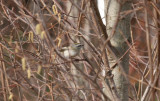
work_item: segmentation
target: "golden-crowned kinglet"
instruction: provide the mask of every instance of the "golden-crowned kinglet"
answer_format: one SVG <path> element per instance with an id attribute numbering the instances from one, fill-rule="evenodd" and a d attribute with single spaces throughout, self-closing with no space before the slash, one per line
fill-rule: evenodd
<path id="1" fill-rule="evenodd" d="M 77 56 L 79 54 L 80 50 L 84 45 L 79 43 L 75 43 L 73 44 L 69 45 L 71 46 L 66 47 L 62 47 L 62 49 L 60 51 L 63 53 L 64 57 L 69 58 Z"/>

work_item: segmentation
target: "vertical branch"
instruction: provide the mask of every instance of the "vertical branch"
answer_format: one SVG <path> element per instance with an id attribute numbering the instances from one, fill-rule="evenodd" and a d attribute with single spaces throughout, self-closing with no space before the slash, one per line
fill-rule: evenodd
<path id="1" fill-rule="evenodd" d="M 5 89 L 7 89 L 6 92 L 3 93 L 5 93 L 4 96 L 5 99 L 4 100 L 8 99 L 7 96 L 7 92 L 10 96 L 12 94 L 11 91 L 10 87 L 9 86 L 8 75 L 7 77 L 6 68 L 4 62 L 1 61 L 2 70 L 3 74 L 2 75 L 4 74 L 3 78 L 6 80 L 1 81 L 4 83 L 2 84 L 6 84 Z M 0 48 L 0 56 L 3 60 L 4 58 L 3 57 L 3 53 L 1 45 Z M 13 98 L 11 98 L 11 101 L 13 101 Z M 4 91 L 5 91 L 5 90 L 4 89 Z M 4 86 L 4 85 L 3 85 L 3 86 Z"/>
<path id="2" fill-rule="evenodd" d="M 152 55 L 151 51 L 152 53 L 151 46 L 151 41 L 149 27 L 149 23 L 148 18 L 147 5 L 146 0 L 144 0 L 144 5 L 145 7 L 144 12 L 145 16 L 144 14 L 145 19 L 144 17 L 145 21 L 146 33 L 146 38 L 148 53 L 149 59 L 150 73 L 150 78 L 151 82 L 150 83 L 154 82 L 153 81 L 153 66 Z"/>
<path id="3" fill-rule="evenodd" d="M 5 81 L 4 74 L 2 68 L 1 68 L 0 72 L 1 82 L 3 94 L 3 100 L 6 101 L 7 101 L 7 95 L 6 91 L 5 87 L 6 89 L 5 85 Z M 0 63 L 1 67 L 3 67 L 3 62 L 1 60 Z"/>

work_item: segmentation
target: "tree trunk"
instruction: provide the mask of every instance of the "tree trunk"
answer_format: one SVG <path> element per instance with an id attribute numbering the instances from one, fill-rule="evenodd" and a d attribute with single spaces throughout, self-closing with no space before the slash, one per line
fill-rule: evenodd
<path id="1" fill-rule="evenodd" d="M 130 15 L 122 16 L 120 16 L 120 13 L 123 13 L 128 10 L 131 9 L 130 1 L 124 2 L 122 1 L 124 0 L 105 0 L 105 9 L 106 21 L 106 25 L 107 33 L 110 39 L 111 44 L 117 51 L 118 52 L 114 53 L 117 57 L 117 59 L 116 59 L 112 56 L 114 55 L 108 54 L 111 59 L 109 59 L 110 67 L 111 67 L 116 63 L 119 58 L 121 58 L 117 66 L 113 69 L 112 73 L 114 76 L 114 80 L 118 93 L 119 94 L 122 101 L 128 101 L 128 81 L 126 76 L 124 75 L 128 74 L 129 66 L 129 56 L 128 52 L 126 55 L 125 53 L 128 49 L 128 42 L 126 41 L 130 40 Z M 126 14 L 122 14 L 124 15 Z"/>

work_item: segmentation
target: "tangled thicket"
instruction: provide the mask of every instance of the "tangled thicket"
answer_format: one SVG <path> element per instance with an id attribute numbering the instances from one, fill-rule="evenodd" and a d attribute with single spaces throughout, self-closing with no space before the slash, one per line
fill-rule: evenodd
<path id="1" fill-rule="evenodd" d="M 71 101 L 69 100 L 78 101 L 80 100 L 85 101 L 99 101 L 108 99 L 113 100 L 120 100 L 121 96 L 116 88 L 117 86 L 114 80 L 114 74 L 111 73 L 115 68 L 122 67 L 119 70 L 127 81 L 129 94 L 128 97 L 130 101 L 135 100 L 150 101 L 159 100 L 159 77 L 160 47 L 159 22 L 160 16 L 159 5 L 156 0 L 145 2 L 133 0 L 132 4 L 132 9 L 116 13 L 119 15 L 116 21 L 115 28 L 112 29 L 113 34 L 107 33 L 107 28 L 103 23 L 98 9 L 96 0 L 0 0 L 0 69 L 0 101 L 5 101 L 9 100 L 16 101 L 60 101 Z M 78 56 L 67 60 L 59 50 L 63 47 L 76 42 L 84 44 L 84 47 Z M 117 31 L 124 37 L 127 47 L 125 51 L 122 55 L 117 54 L 122 50 L 117 50 L 110 41 Z M 130 22 L 130 38 L 126 37 L 120 29 L 116 29 L 118 23 L 124 20 L 126 16 L 131 16 Z M 129 67 L 129 73 L 122 69 L 124 64 L 120 62 L 129 54 L 130 57 L 128 62 L 130 62 Z M 124 2 L 130 2 L 124 0 L 121 5 L 123 7 Z"/>

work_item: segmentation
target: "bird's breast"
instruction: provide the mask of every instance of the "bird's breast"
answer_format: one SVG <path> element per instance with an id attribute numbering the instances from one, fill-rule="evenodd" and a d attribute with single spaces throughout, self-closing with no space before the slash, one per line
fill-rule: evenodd
<path id="1" fill-rule="evenodd" d="M 65 51 L 64 52 L 64 56 L 67 58 L 76 56 L 78 53 L 76 50 L 67 50 Z"/>

